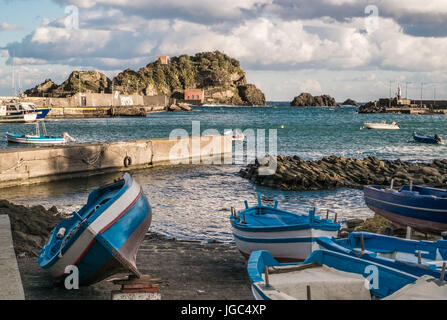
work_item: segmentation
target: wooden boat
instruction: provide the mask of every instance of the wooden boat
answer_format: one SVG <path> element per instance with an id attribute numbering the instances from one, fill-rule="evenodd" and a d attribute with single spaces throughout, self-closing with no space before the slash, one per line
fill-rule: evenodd
<path id="1" fill-rule="evenodd" d="M 354 232 L 349 234 L 348 238 L 342 239 L 323 237 L 317 239 L 320 248 L 338 252 L 378 263 L 384 265 L 418 276 L 428 275 L 440 279 L 443 275 L 445 281 L 447 278 L 442 271 L 443 264 L 447 262 L 447 240 L 429 241 L 419 241 L 363 232 Z"/>
<path id="2" fill-rule="evenodd" d="M 90 194 L 86 205 L 77 212 L 73 212 L 73 217 L 65 220 L 55 227 L 47 244 L 42 248 L 38 261 L 41 267 L 47 270 L 58 281 L 65 279 L 67 266 L 77 266 L 79 273 L 79 285 L 87 285 L 100 281 L 116 273 L 123 272 L 131 272 L 140 278 L 141 275 L 136 266 L 135 262 L 137 253 L 151 222 L 151 209 L 148 201 L 143 192 L 142 187 L 126 172 L 123 179 L 113 184 L 104 186 L 95 190 Z"/>
<path id="3" fill-rule="evenodd" d="M 441 137 L 437 134 L 433 135 L 435 136 L 430 136 L 418 134 L 415 132 L 414 131 L 412 135 L 414 139 L 414 140 L 420 142 L 432 144 L 442 144 L 444 143 L 442 137 Z"/>
<path id="4" fill-rule="evenodd" d="M 395 122 L 390 123 L 386 123 L 386 121 L 382 121 L 377 123 L 369 122 L 365 122 L 364 124 L 364 128 L 368 129 L 383 130 L 396 130 L 400 129 L 399 125 Z"/>
<path id="5" fill-rule="evenodd" d="M 394 224 L 401 227 L 409 226 L 415 229 L 423 232 L 439 234 L 447 230 L 447 190 L 418 186 L 405 185 L 397 191 L 389 188 L 384 188 L 381 186 L 364 186 L 364 197 L 366 205 L 373 211 L 389 220 Z"/>
<path id="6" fill-rule="evenodd" d="M 267 251 L 256 251 L 251 254 L 247 267 L 254 298 L 258 300 L 342 300 L 401 299 L 405 297 L 418 296 L 422 299 L 447 299 L 446 284 L 439 281 L 432 277 L 426 276 L 421 278 L 396 269 L 373 262 L 332 251 L 324 250 L 316 250 L 302 263 L 280 263 Z M 432 284 L 436 284 L 435 289 Z"/>
<path id="7" fill-rule="evenodd" d="M 36 122 L 36 131 L 34 135 L 22 134 L 9 133 L 8 131 L 4 131 L 8 142 L 13 143 L 29 144 L 50 145 L 61 144 L 65 144 L 69 141 L 76 141 L 65 132 L 60 136 L 48 136 L 45 125 L 43 120 Z M 40 134 L 39 122 L 41 123 L 43 131 L 43 135 Z"/>
<path id="8" fill-rule="evenodd" d="M 269 250 L 275 258 L 281 261 L 304 261 L 316 247 L 315 238 L 321 236 L 336 236 L 341 225 L 329 219 L 322 219 L 315 215 L 315 208 L 307 215 L 294 213 L 278 209 L 276 201 L 274 207 L 270 207 L 262 205 L 261 200 L 261 195 L 258 193 L 258 205 L 249 208 L 246 200 L 245 203 L 246 208 L 238 213 L 234 209 L 230 219 L 234 239 L 237 247 L 242 254 L 247 258 L 250 256 L 251 252 L 258 250 Z"/>
<path id="9" fill-rule="evenodd" d="M 0 122 L 6 122 L 21 123 L 32 122 L 36 121 L 38 114 L 36 113 L 30 113 L 26 112 L 16 113 L 18 114 L 9 111 L 6 106 L 0 106 Z"/>

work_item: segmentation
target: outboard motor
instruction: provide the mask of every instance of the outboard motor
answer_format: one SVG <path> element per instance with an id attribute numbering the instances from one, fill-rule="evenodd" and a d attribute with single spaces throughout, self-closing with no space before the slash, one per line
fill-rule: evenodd
<path id="1" fill-rule="evenodd" d="M 442 142 L 442 138 L 437 134 L 435 134 L 434 137 L 437 142 Z"/>

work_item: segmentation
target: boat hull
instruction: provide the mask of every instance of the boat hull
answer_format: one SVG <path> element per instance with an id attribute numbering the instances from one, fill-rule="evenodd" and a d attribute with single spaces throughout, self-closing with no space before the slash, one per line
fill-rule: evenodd
<path id="1" fill-rule="evenodd" d="M 364 186 L 364 196 L 366 205 L 373 211 L 389 220 L 394 224 L 401 227 L 409 226 L 417 230 L 424 232 L 440 234 L 442 232 L 447 230 L 447 199 L 435 199 L 427 196 L 423 198 L 406 197 L 398 192 L 388 192 L 368 186 Z"/>
<path id="2" fill-rule="evenodd" d="M 10 115 L 6 115 L 0 116 L 0 122 L 3 123 L 25 123 L 34 122 L 37 118 L 37 113 L 27 113 L 29 114 Z"/>
<path id="3" fill-rule="evenodd" d="M 300 262 L 305 260 L 314 250 L 318 249 L 318 245 L 316 239 L 323 236 L 328 237 L 337 236 L 338 231 L 332 231 L 309 228 L 299 230 L 271 232 L 254 232 L 242 231 L 233 227 L 232 229 L 234 240 L 238 249 L 244 257 L 248 258 L 253 251 L 266 250 L 270 252 L 277 261 L 284 262 Z"/>
<path id="4" fill-rule="evenodd" d="M 399 130 L 400 128 L 400 127 L 396 125 L 386 124 L 368 123 L 364 123 L 364 127 L 368 129 L 379 130 Z"/>
<path id="5" fill-rule="evenodd" d="M 90 223 L 81 223 L 78 232 L 73 236 L 74 240 L 65 246 L 60 255 L 50 261 L 42 261 L 46 251 L 52 249 L 44 247 L 39 258 L 41 266 L 49 272 L 56 281 L 63 281 L 67 274 L 67 267 L 76 266 L 79 270 L 79 285 L 89 285 L 102 280 L 114 274 L 127 271 L 132 273 L 139 277 L 140 274 L 136 266 L 136 258 L 137 252 L 151 223 L 151 210 L 148 200 L 144 195 L 141 186 L 134 180 L 122 196 L 112 204 L 98 217 Z M 57 232 L 58 226 L 53 232 Z"/>
<path id="6" fill-rule="evenodd" d="M 11 143 L 30 144 L 48 145 L 61 144 L 66 144 L 67 142 L 65 138 L 63 137 L 46 138 L 40 137 L 27 137 L 23 135 L 20 135 L 12 134 L 6 133 L 7 141 Z"/>

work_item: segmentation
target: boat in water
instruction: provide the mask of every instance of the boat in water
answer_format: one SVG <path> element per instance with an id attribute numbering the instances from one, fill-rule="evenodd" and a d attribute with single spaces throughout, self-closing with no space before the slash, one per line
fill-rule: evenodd
<path id="1" fill-rule="evenodd" d="M 46 145 L 50 145 L 65 144 L 69 141 L 75 141 L 75 139 L 65 132 L 60 136 L 52 136 L 48 135 L 44 122 L 42 120 L 36 122 L 36 131 L 34 135 L 26 134 L 20 134 L 12 133 L 5 131 L 6 138 L 9 143 L 31 144 Z M 39 123 L 41 123 L 42 127 L 43 135 L 40 134 L 40 130 Z"/>
<path id="2" fill-rule="evenodd" d="M 415 132 L 414 131 L 412 135 L 415 141 L 420 142 L 431 144 L 444 144 L 442 137 L 437 134 L 436 134 L 433 136 L 422 135 Z"/>
<path id="3" fill-rule="evenodd" d="M 446 283 L 429 276 L 419 277 L 375 262 L 328 250 L 316 250 L 302 263 L 280 263 L 267 251 L 256 251 L 251 254 L 247 268 L 251 283 L 252 292 L 255 299 L 260 300 L 364 300 L 387 299 L 392 300 L 419 294 L 421 299 L 447 299 Z M 437 284 L 433 289 L 431 283 Z M 441 285 L 442 290 L 438 290 Z"/>
<path id="4" fill-rule="evenodd" d="M 11 112 L 8 108 L 8 107 L 4 105 L 0 105 L 0 123 L 6 123 L 4 122 L 13 123 L 25 123 L 32 122 L 36 121 L 38 115 L 37 113 L 33 113 L 23 112 L 19 113 Z"/>
<path id="5" fill-rule="evenodd" d="M 403 185 L 398 191 L 380 186 L 364 186 L 364 197 L 366 205 L 376 213 L 391 221 L 394 224 L 400 227 L 405 227 L 409 226 L 422 232 L 440 234 L 444 231 L 447 231 L 447 191 L 442 189 L 433 188 L 421 186 Z"/>
<path id="6" fill-rule="evenodd" d="M 383 130 L 396 130 L 400 129 L 400 127 L 396 122 L 388 123 L 384 120 L 383 121 L 374 123 L 375 122 L 364 122 L 364 127 L 362 127 L 368 129 Z"/>
<path id="7" fill-rule="evenodd" d="M 237 247 L 244 257 L 248 258 L 253 251 L 262 250 L 269 250 L 274 257 L 280 261 L 304 261 L 318 245 L 314 240 L 320 236 L 326 236 L 331 237 L 337 235 L 341 225 L 329 219 L 323 219 L 315 215 L 315 208 L 310 211 L 309 215 L 299 214 L 278 209 L 276 204 L 272 207 L 262 205 L 260 193 L 258 196 L 258 205 L 249 208 L 246 200 L 245 203 L 246 208 L 238 213 L 232 207 L 232 214 L 230 218 L 233 236 Z"/>
<path id="8" fill-rule="evenodd" d="M 12 102 L 6 103 L 6 107 L 8 112 L 12 115 L 18 115 L 26 113 L 36 113 L 36 118 L 37 120 L 41 119 L 45 119 L 45 118 L 51 110 L 51 108 L 41 108 L 37 107 L 34 103 L 28 102 L 19 102 L 16 101 Z"/>
<path id="9" fill-rule="evenodd" d="M 126 172 L 121 180 L 95 190 L 89 195 L 87 204 L 78 211 L 73 213 L 73 217 L 62 221 L 54 229 L 47 244 L 42 249 L 38 258 L 39 265 L 46 270 L 58 281 L 64 281 L 68 267 L 76 266 L 79 270 L 79 285 L 88 285 L 102 280 L 114 274 L 122 272 L 129 272 L 138 277 L 142 277 L 136 266 L 136 258 L 137 252 L 149 228 L 152 216 L 150 204 L 144 194 L 141 186 Z"/>
<path id="10" fill-rule="evenodd" d="M 443 276 L 445 281 L 447 279 L 446 275 L 442 272 L 443 266 L 447 261 L 447 240 L 429 241 L 422 241 L 407 239 L 365 232 L 351 232 L 348 237 L 343 239 L 337 238 L 320 237 L 316 240 L 321 249 L 334 251 L 371 261 L 384 265 L 418 276 L 428 275 L 439 279 Z"/>

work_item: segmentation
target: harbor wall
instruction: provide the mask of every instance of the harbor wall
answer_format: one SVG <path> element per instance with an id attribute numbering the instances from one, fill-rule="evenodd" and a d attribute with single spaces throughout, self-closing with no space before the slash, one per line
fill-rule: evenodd
<path id="1" fill-rule="evenodd" d="M 218 164 L 223 163 L 231 163 L 232 151 L 232 138 L 228 136 L 215 135 L 202 137 L 188 137 L 173 139 L 157 139 L 72 145 L 55 147 L 19 148 L 0 150 L 0 156 L 2 160 L 0 164 L 0 187 L 5 187 L 59 180 L 77 177 L 83 177 L 110 172 L 123 171 L 165 165 L 212 163 Z M 124 160 L 130 158 L 130 163 Z"/>

